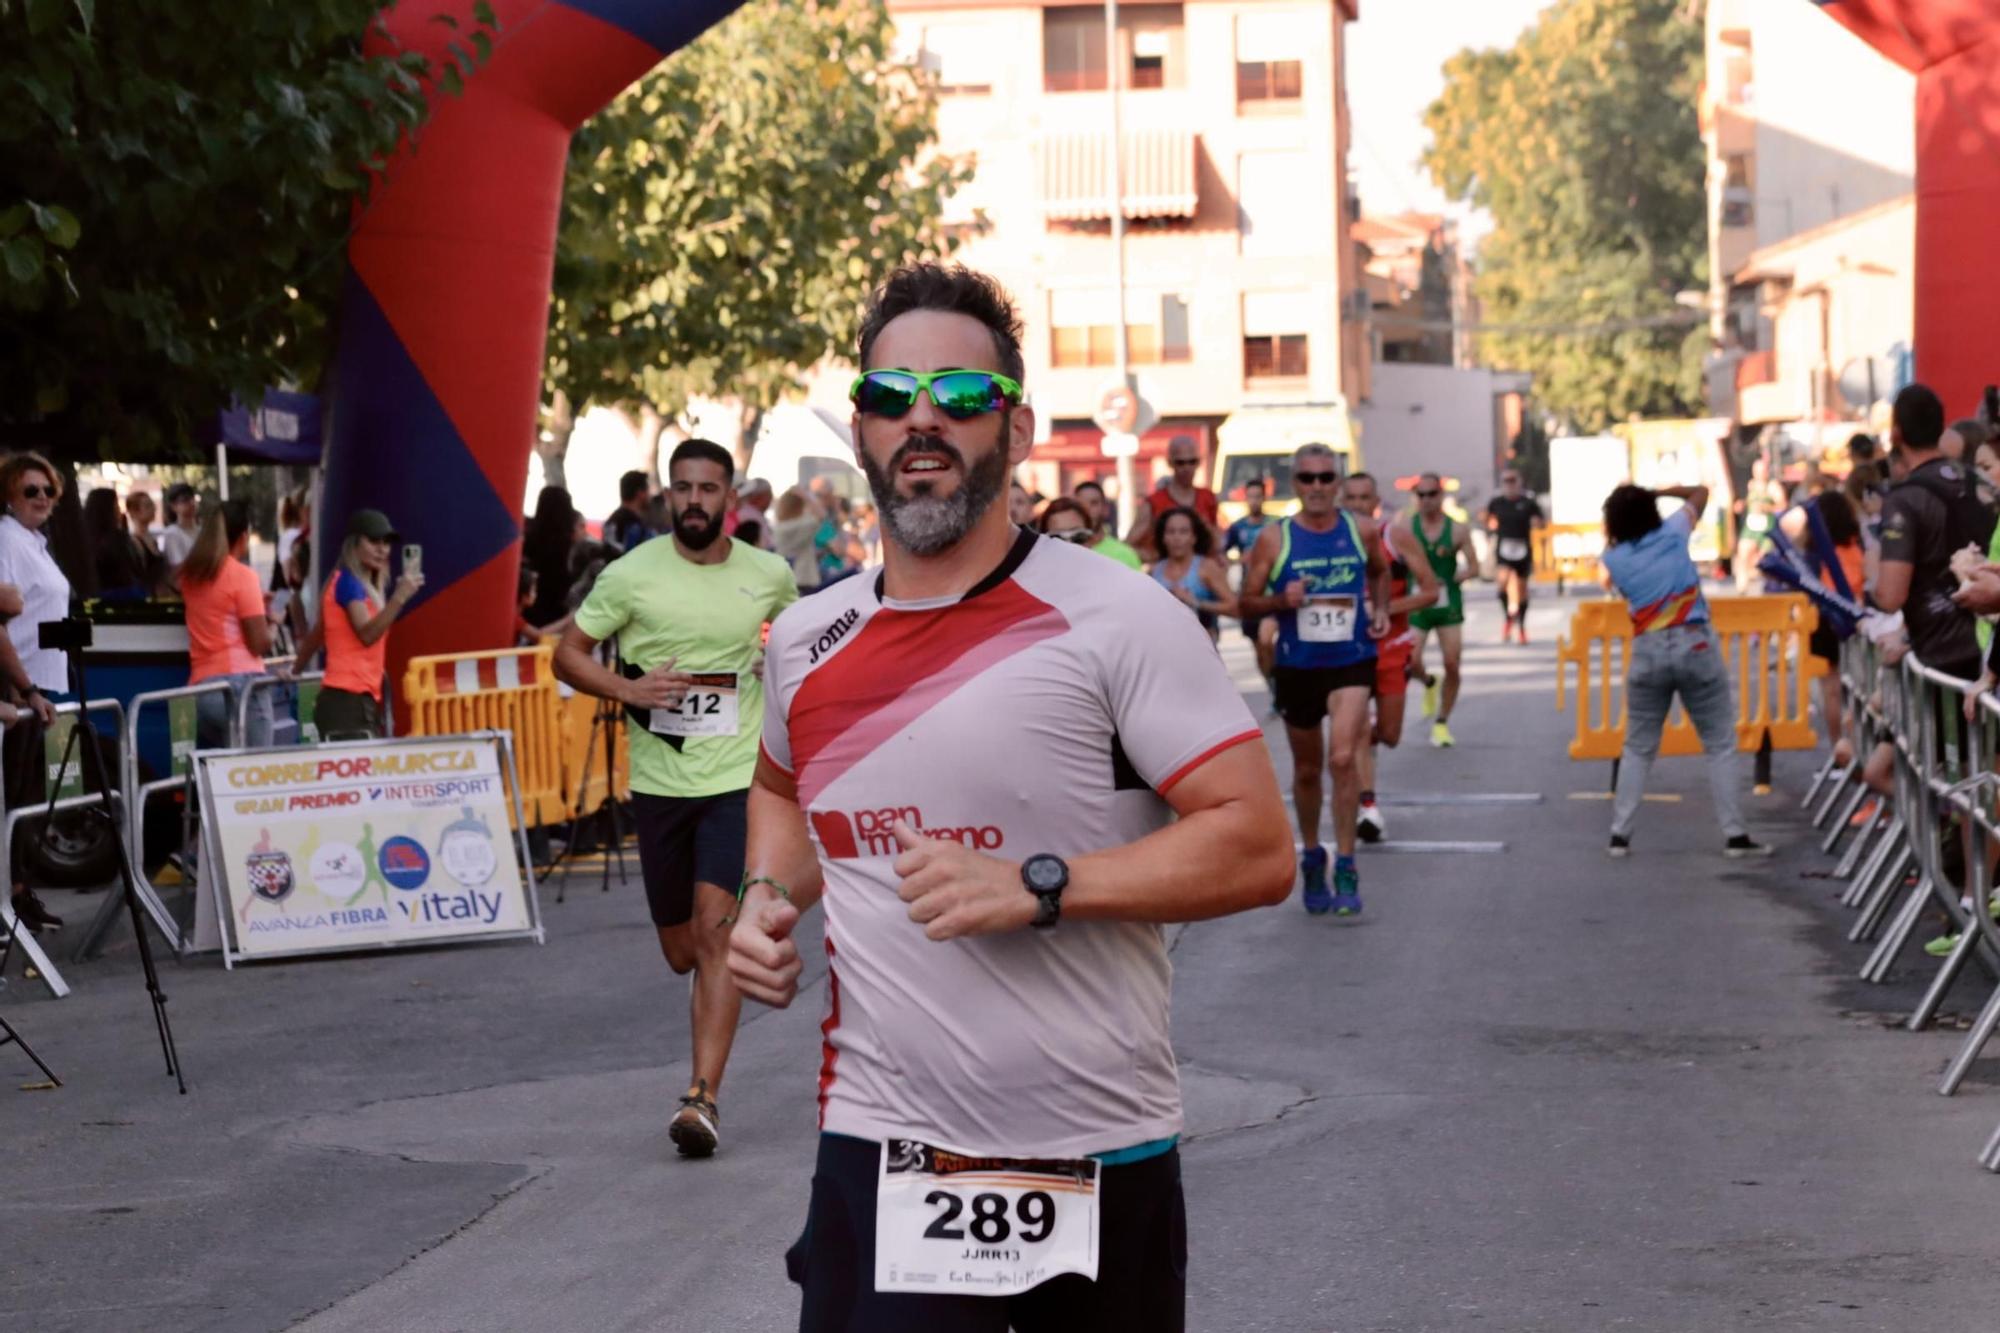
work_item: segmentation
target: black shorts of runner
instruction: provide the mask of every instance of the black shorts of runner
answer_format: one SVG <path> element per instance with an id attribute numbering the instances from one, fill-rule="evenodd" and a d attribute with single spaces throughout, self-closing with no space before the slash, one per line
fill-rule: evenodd
<path id="1" fill-rule="evenodd" d="M 1811 654 L 1831 664 L 1837 669 L 1841 642 L 1839 636 L 1829 627 L 1822 623 L 1815 627 L 1809 638 L 1809 649 Z"/>
<path id="2" fill-rule="evenodd" d="M 1248 641 L 1255 644 L 1262 626 L 1269 617 L 1265 616 L 1255 616 L 1241 619 L 1239 623 L 1243 637 Z"/>
<path id="3" fill-rule="evenodd" d="M 1276 668 L 1275 704 L 1283 721 L 1293 729 L 1308 730 L 1317 728 L 1328 714 L 1328 698 L 1334 691 L 1351 688 L 1363 688 L 1374 694 L 1378 669 L 1376 660 L 1372 657 L 1361 662 L 1338 668 Z"/>
<path id="4" fill-rule="evenodd" d="M 879 1292 L 874 1291 L 876 1204 L 880 1145 L 843 1135 L 822 1134 L 804 1232 L 786 1255 L 787 1273 L 803 1290 L 800 1333 L 1038 1333 L 1096 1333 L 1117 1329 L 1177 1333 L 1185 1328 L 1186 1220 L 1178 1149 L 1134 1163 L 1101 1168 L 1098 1278 L 1066 1273 L 1011 1297 Z"/>
<path id="5" fill-rule="evenodd" d="M 1532 558 L 1518 561 L 1496 560 L 1498 567 L 1516 572 L 1524 580 L 1532 580 L 1534 566 Z"/>
<path id="6" fill-rule="evenodd" d="M 708 882 L 733 894 L 742 880 L 747 832 L 747 789 L 707 797 L 677 798 L 635 792 L 632 797 L 642 872 L 651 916 L 657 928 L 685 925 L 693 916 L 695 884 Z"/>

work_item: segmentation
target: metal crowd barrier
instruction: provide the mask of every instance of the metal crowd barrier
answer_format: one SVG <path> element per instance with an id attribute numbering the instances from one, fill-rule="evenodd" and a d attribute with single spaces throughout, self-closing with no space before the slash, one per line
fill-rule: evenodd
<path id="1" fill-rule="evenodd" d="M 1757 755 L 1756 783 L 1760 792 L 1768 790 L 1770 753 L 1778 749 L 1813 749 L 1820 741 L 1811 721 L 1813 685 L 1828 668 L 1809 652 L 1808 642 L 1817 624 L 1817 611 L 1803 594 L 1772 596 L 1711 598 L 1708 603 L 1712 627 L 1720 639 L 1724 660 L 1735 682 L 1737 749 Z M 1569 633 L 1558 645 L 1557 709 L 1565 708 L 1571 667 L 1577 674 L 1577 729 L 1568 751 L 1574 760 L 1617 760 L 1623 752 L 1627 720 L 1623 684 L 1630 662 L 1633 634 L 1629 612 L 1621 599 L 1581 602 L 1573 613 Z M 1677 704 L 1662 735 L 1661 756 L 1700 754 L 1700 737 Z"/>
<path id="2" fill-rule="evenodd" d="M 2000 835 L 2000 698 L 1979 692 L 1976 684 L 1939 672 L 1906 652 L 1897 658 L 1858 633 L 1843 645 L 1840 667 L 1855 750 L 1851 763 L 1822 765 L 1805 802 L 1825 834 L 1820 845 L 1829 855 L 1853 835 L 1834 872 L 1847 882 L 1840 901 L 1858 913 L 1848 939 L 1875 944 L 1859 975 L 1871 984 L 1885 981 L 1930 911 L 1942 912 L 1957 937 L 1904 1026 L 1914 1032 L 1931 1025 L 1952 985 L 1976 962 L 1992 986 L 1980 1012 L 1946 1069 L 1937 1091 L 1952 1096 L 2000 1025 L 2000 926 L 1988 908 Z M 1863 777 L 1871 753 L 1886 744 L 1894 755 L 1889 794 L 1869 789 Z M 1996 1129 L 1978 1156 L 1988 1170 L 2000 1171 L 2000 1129 Z M 1952 860 L 1963 860 L 1956 884 L 1948 870 Z M 1877 804 L 1864 814 L 1860 807 L 1873 795 Z"/>

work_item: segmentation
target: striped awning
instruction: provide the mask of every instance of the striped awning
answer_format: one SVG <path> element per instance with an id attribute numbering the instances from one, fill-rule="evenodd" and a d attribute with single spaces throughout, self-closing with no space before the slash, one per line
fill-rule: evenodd
<path id="1" fill-rule="evenodd" d="M 1193 217 L 1197 208 L 1195 135 L 1189 130 L 1145 129 L 1125 132 L 1122 142 L 1123 210 L 1125 217 Z M 1112 142 L 1109 132 L 1047 134 L 1041 142 L 1041 179 L 1044 216 L 1049 221 L 1109 220 L 1114 190 Z"/>

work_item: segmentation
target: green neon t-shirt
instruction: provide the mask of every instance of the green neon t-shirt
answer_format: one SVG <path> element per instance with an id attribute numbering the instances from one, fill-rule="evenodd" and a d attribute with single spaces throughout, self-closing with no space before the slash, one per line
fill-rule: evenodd
<path id="1" fill-rule="evenodd" d="M 623 661 L 648 672 L 671 657 L 677 668 L 706 678 L 691 695 L 687 719 L 663 723 L 683 731 L 668 738 L 641 727 L 628 715 L 632 789 L 649 795 L 698 798 L 749 788 L 755 768 L 763 709 L 762 682 L 751 672 L 765 625 L 798 596 L 789 564 L 781 557 L 732 540 L 727 558 L 711 566 L 685 560 L 670 537 L 642 544 L 606 566 L 575 618 L 576 626 L 598 641 L 616 637 Z"/>

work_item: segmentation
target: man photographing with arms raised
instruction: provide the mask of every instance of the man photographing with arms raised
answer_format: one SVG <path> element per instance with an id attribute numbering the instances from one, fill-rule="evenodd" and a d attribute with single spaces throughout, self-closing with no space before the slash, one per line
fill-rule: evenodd
<path id="1" fill-rule="evenodd" d="M 803 1291 L 801 1330 L 1182 1329 L 1186 1229 L 1177 1145 L 1182 1113 L 1168 1026 L 1169 968 L 1159 926 L 1281 902 L 1292 878 L 1283 810 L 1259 731 L 1195 620 L 1167 593 L 1089 552 L 1015 528 L 999 500 L 1033 440 L 1032 410 L 1022 406 L 1020 324 L 1010 299 L 987 276 L 922 264 L 898 271 L 873 297 L 862 325 L 852 433 L 883 522 L 885 567 L 813 597 L 780 617 L 769 639 L 764 743 L 750 797 L 745 891 L 730 942 L 730 967 L 747 997 L 782 1007 L 795 997 L 802 964 L 793 934 L 801 912 L 824 899 L 829 976 L 820 1088 L 821 1140 L 805 1229 L 786 1262 Z"/>

